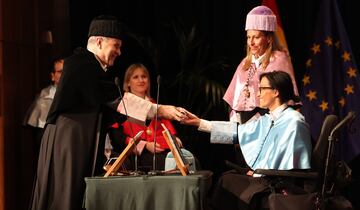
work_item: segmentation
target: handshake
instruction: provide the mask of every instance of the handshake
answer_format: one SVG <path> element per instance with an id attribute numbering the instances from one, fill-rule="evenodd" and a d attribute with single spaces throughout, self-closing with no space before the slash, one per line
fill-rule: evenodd
<path id="1" fill-rule="evenodd" d="M 122 114 L 128 116 L 141 122 L 145 122 L 146 118 L 149 119 L 154 118 L 156 114 L 160 117 L 166 119 L 179 121 L 180 123 L 190 125 L 198 125 L 200 121 L 198 117 L 185 109 L 181 107 L 176 107 L 171 105 L 167 105 L 153 104 L 153 103 L 128 92 L 126 92 L 121 100 L 118 104 L 117 111 Z"/>
<path id="2" fill-rule="evenodd" d="M 200 118 L 198 117 L 194 114 L 181 107 L 177 107 L 169 105 L 160 105 L 159 108 L 158 112 L 160 117 L 172 120 L 174 120 L 178 121 L 182 124 L 188 125 L 199 126 L 200 122 Z"/>

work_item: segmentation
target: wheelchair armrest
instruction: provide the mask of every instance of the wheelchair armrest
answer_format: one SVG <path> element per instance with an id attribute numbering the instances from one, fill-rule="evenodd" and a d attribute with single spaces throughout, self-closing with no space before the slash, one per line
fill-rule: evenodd
<path id="1" fill-rule="evenodd" d="M 251 169 L 249 168 L 245 168 L 240 166 L 236 164 L 231 162 L 232 161 L 225 160 L 225 164 L 230 168 L 234 169 L 236 171 L 241 174 L 245 174 Z"/>
<path id="2" fill-rule="evenodd" d="M 257 169 L 253 172 L 256 174 L 259 174 L 267 176 L 289 177 L 297 178 L 314 179 L 318 177 L 318 172 L 316 172 L 308 170 L 285 170 L 267 169 Z"/>

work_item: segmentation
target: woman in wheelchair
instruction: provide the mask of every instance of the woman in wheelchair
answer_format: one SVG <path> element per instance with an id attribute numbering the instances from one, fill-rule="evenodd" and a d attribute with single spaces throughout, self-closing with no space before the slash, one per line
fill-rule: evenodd
<path id="1" fill-rule="evenodd" d="M 269 114 L 261 115 L 257 115 L 244 124 L 238 124 L 234 122 L 210 121 L 204 120 L 189 112 L 186 119 L 182 120 L 183 124 L 198 126 L 198 130 L 211 133 L 210 143 L 233 144 L 238 143 L 242 152 L 249 169 L 246 173 L 242 174 L 236 173 L 227 173 L 223 174 L 214 190 L 213 199 L 215 209 L 247 209 L 254 205 L 252 202 L 254 196 L 265 191 L 269 186 L 267 180 L 253 172 L 257 169 L 278 169 L 282 170 L 301 169 L 310 169 L 310 164 L 312 147 L 309 127 L 301 113 L 286 105 L 289 100 L 299 101 L 298 97 L 295 96 L 291 79 L 288 73 L 281 71 L 274 71 L 261 74 L 258 95 L 261 108 L 265 108 L 269 109 Z"/>

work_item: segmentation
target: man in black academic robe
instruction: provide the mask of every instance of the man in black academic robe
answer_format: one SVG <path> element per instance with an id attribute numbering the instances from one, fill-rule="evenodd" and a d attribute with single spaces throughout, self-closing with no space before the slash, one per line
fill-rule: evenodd
<path id="1" fill-rule="evenodd" d="M 92 176 L 101 173 L 104 155 L 104 145 L 107 129 L 115 122 L 122 122 L 127 118 L 117 112 L 112 104 L 120 95 L 114 81 L 114 76 L 109 72 L 108 67 L 113 65 L 115 58 L 121 54 L 120 50 L 124 28 L 122 24 L 112 17 L 101 16 L 94 19 L 90 25 L 87 49 L 81 49 L 65 60 L 63 71 L 53 102 L 48 115 L 46 128 L 43 136 L 40 150 L 36 180 L 33 193 L 32 210 L 77 210 L 82 208 L 82 203 L 85 187 L 84 177 Z M 164 105 L 157 113 L 171 119 L 179 119 L 182 115 L 175 107 Z"/>

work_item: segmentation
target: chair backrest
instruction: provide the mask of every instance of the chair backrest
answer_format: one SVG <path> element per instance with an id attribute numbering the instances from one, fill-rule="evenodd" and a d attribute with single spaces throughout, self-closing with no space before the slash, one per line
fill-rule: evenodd
<path id="1" fill-rule="evenodd" d="M 331 132 L 338 122 L 338 117 L 335 115 L 327 115 L 324 120 L 319 136 L 312 153 L 312 168 L 316 171 L 323 175 L 324 171 L 328 147 L 328 137 L 330 136 Z"/>

